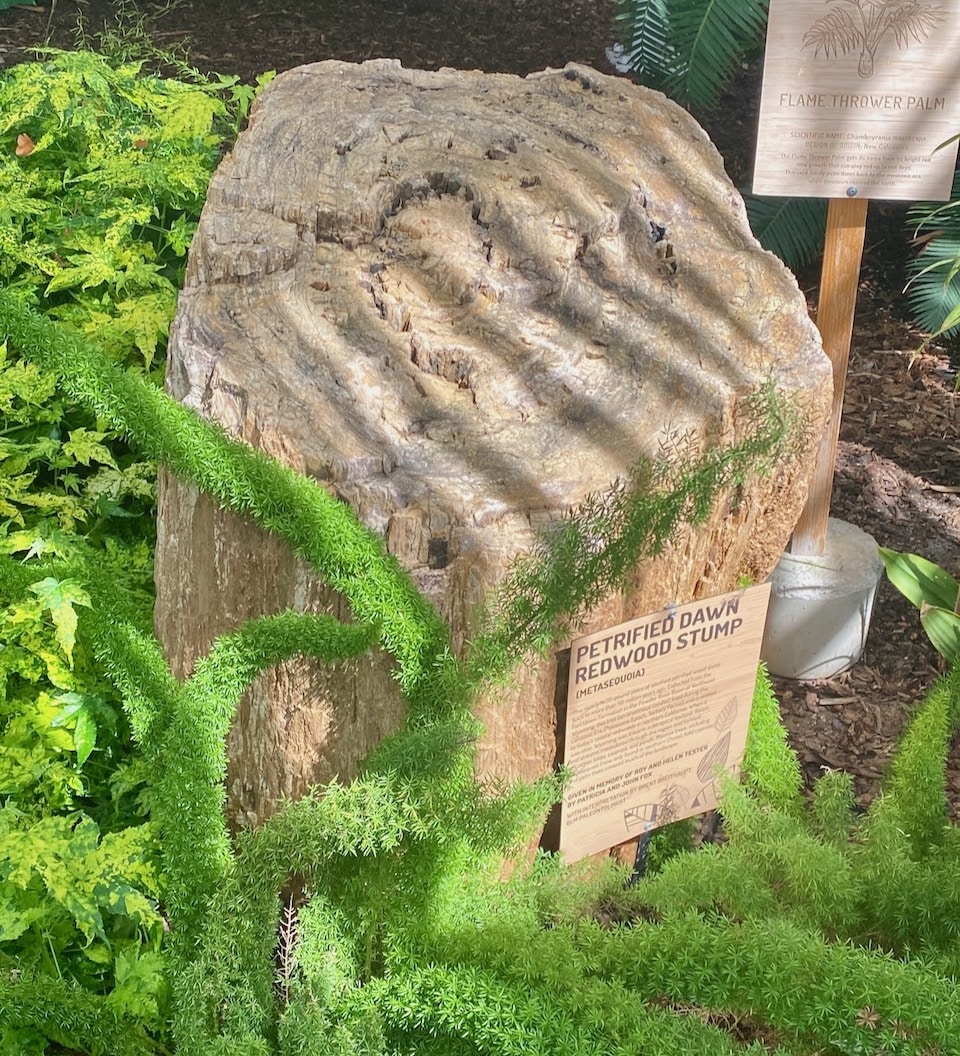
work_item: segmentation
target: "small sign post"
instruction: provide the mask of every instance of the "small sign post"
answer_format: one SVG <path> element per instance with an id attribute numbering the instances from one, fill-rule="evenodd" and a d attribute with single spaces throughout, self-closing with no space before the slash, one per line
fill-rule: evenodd
<path id="1" fill-rule="evenodd" d="M 712 809 L 717 803 L 717 775 L 737 771 L 744 750 L 770 587 L 763 585 L 665 610 L 575 640 L 571 646 L 564 761 L 574 774 L 562 797 L 559 852 L 569 863 L 641 836 L 656 827 Z"/>
<path id="2" fill-rule="evenodd" d="M 950 197 L 958 145 L 936 149 L 960 129 L 960 4 L 916 0 L 770 0 L 753 191 L 760 195 L 830 198 L 817 322 L 835 374 L 833 407 L 821 445 L 808 502 L 795 531 L 791 551 L 797 554 L 823 554 L 866 220 L 867 199 L 945 200 Z"/>
<path id="3" fill-rule="evenodd" d="M 790 549 L 795 554 L 820 555 L 825 550 L 830 504 L 845 388 L 845 383 L 854 319 L 867 212 L 867 199 L 834 198 L 829 200 L 817 321 L 824 347 L 833 367 L 833 395 L 830 414 L 821 439 L 806 504 L 795 527 Z"/>

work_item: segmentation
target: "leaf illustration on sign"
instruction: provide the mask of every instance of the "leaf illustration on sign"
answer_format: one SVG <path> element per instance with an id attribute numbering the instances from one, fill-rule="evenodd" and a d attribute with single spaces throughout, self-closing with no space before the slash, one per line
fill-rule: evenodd
<path id="1" fill-rule="evenodd" d="M 647 832 L 658 824 L 659 803 L 648 803 L 629 807 L 623 811 L 624 823 L 628 833 Z"/>
<path id="2" fill-rule="evenodd" d="M 815 58 L 822 52 L 826 58 L 835 58 L 859 50 L 858 75 L 863 78 L 872 77 L 876 52 L 882 40 L 889 35 L 893 36 L 898 50 L 906 49 L 912 39 L 920 44 L 926 39 L 930 30 L 944 20 L 943 9 L 937 5 L 920 3 L 915 0 L 826 0 L 838 5 L 814 23 L 803 37 L 803 47 L 814 47 Z"/>
<path id="3" fill-rule="evenodd" d="M 722 731 L 727 729 L 732 726 L 737 714 L 738 708 L 737 696 L 734 696 L 724 707 L 717 716 L 715 722 L 715 726 L 718 731 Z"/>
<path id="4" fill-rule="evenodd" d="M 623 813 L 625 826 L 628 832 L 646 832 L 653 828 L 668 824 L 676 820 L 690 800 L 690 791 L 684 786 L 673 783 L 661 788 L 658 802 L 644 804 L 626 808 Z"/>
<path id="5" fill-rule="evenodd" d="M 697 770 L 697 775 L 700 780 L 705 782 L 716 775 L 716 771 L 726 763 L 729 753 L 731 734 L 729 729 L 705 754 L 700 761 Z"/>
<path id="6" fill-rule="evenodd" d="M 718 786 L 718 780 L 713 778 L 700 787 L 693 796 L 692 805 L 701 810 L 708 810 L 719 801 L 721 790 Z M 731 778 L 737 777 L 740 772 L 739 766 L 731 766 L 727 768 L 727 772 Z"/>

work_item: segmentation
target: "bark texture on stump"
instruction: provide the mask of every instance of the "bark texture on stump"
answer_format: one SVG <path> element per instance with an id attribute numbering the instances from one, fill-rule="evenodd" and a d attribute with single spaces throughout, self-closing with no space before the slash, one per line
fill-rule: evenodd
<path id="1" fill-rule="evenodd" d="M 215 175 L 193 248 L 170 347 L 168 385 L 172 395 L 325 485 L 377 531 L 450 623 L 457 650 L 468 640 L 474 608 L 543 525 L 623 475 L 640 456 L 656 456 L 692 435 L 700 445 L 735 442 L 748 427 L 745 398 L 768 381 L 804 407 L 815 440 L 830 401 L 830 370 L 796 284 L 777 259 L 759 249 L 718 154 L 691 117 L 659 94 L 579 66 L 526 77 L 408 70 L 381 59 L 359 66 L 328 61 L 282 74 L 265 92 L 236 148 Z M 351 777 L 361 757 L 404 716 L 387 656 L 328 668 L 297 660 L 261 677 L 246 697 L 231 736 L 228 790 L 231 822 L 250 825 L 312 784 Z M 252 616 L 290 606 L 347 615 L 338 599 L 277 541 L 166 476 L 161 488 L 157 628 L 176 672 L 183 676 L 214 637 Z M 734 511 L 720 502 L 713 517 L 638 571 L 633 585 L 592 614 L 589 629 L 733 587 L 741 574 L 763 578 L 778 558 L 802 505 L 812 450 L 807 445 L 778 476 L 751 484 Z M 555 662 L 527 666 L 499 701 L 479 704 L 488 729 L 478 755 L 484 772 L 531 779 L 550 769 L 555 755 Z"/>

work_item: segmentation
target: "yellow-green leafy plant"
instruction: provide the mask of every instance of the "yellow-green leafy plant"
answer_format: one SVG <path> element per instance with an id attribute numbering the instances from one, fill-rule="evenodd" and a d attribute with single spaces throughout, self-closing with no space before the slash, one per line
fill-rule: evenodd
<path id="1" fill-rule="evenodd" d="M 105 612 L 87 582 L 111 582 L 110 609 L 143 629 L 150 621 L 155 463 L 132 452 L 122 436 L 58 387 L 53 375 L 9 352 L 0 336 L 0 554 L 8 555 L 0 586 L 0 969 L 36 978 L 37 988 L 57 987 L 81 1034 L 85 1019 L 76 1012 L 85 994 L 98 996 L 117 1018 L 161 1037 L 167 1014 L 160 948 L 164 925 L 158 906 L 160 883 L 143 769 L 132 753 L 130 723 L 117 691 L 94 658 L 90 628 Z M 191 234 L 225 140 L 233 137 L 256 89 L 229 78 L 207 80 L 180 65 L 181 79 L 152 74 L 143 60 L 81 51 L 53 52 L 0 72 L 0 286 L 76 333 L 95 334 L 112 361 L 142 374 L 159 371 Z M 27 1019 L 0 1029 L 0 1052 L 34 1056 L 62 1037 Z"/>
<path id="2" fill-rule="evenodd" d="M 0 78 L 0 278 L 8 289 L 21 292 L 49 315 L 96 339 L 118 361 L 141 361 L 148 368 L 164 346 L 186 252 L 225 134 L 234 127 L 253 90 L 229 78 L 185 82 L 148 73 L 141 60 L 116 64 L 92 51 L 48 52 L 45 61 L 15 65 Z"/>
<path id="3" fill-rule="evenodd" d="M 144 786 L 131 755 L 129 723 L 116 690 L 94 657 L 87 624 L 93 599 L 70 569 L 5 557 L 0 572 L 0 638 L 0 932 L 0 972 L 22 973 L 105 997 L 108 1007 L 161 1033 L 166 1011 L 166 983 L 162 974 L 160 948 L 164 925 L 159 907 L 160 885 L 153 835 L 145 817 Z M 26 1054 L 43 1053 L 51 1037 L 28 1020 L 12 1028 L 0 1020 L 0 1051 Z M 105 549 L 97 562 L 98 574 L 111 576 L 122 597 L 144 568 L 123 570 Z M 125 617 L 142 624 L 144 607 L 132 590 Z"/>

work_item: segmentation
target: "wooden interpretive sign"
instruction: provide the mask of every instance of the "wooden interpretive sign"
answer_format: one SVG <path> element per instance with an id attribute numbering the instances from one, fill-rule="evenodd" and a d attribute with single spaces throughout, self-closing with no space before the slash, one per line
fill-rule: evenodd
<path id="1" fill-rule="evenodd" d="M 948 200 L 957 156 L 957 142 L 937 151 L 937 147 L 960 131 L 960 4 L 953 0 L 770 0 L 754 182 L 754 194 L 803 197 Z"/>
<path id="2" fill-rule="evenodd" d="M 571 646 L 564 761 L 573 774 L 562 799 L 559 850 L 568 863 L 643 835 L 651 829 L 713 808 L 717 802 L 717 775 L 722 771 L 737 772 L 744 749 L 770 587 L 766 584 L 661 611 L 575 640 Z"/>
<path id="3" fill-rule="evenodd" d="M 960 3 L 931 0 L 770 0 L 753 190 L 758 195 L 830 198 L 817 323 L 834 370 L 834 407 L 823 436 L 807 504 L 795 530 L 791 552 L 821 556 L 826 550 L 830 500 L 865 228 L 867 199 L 942 200 L 950 199 L 957 154 L 957 142 L 947 143 L 960 130 Z"/>

